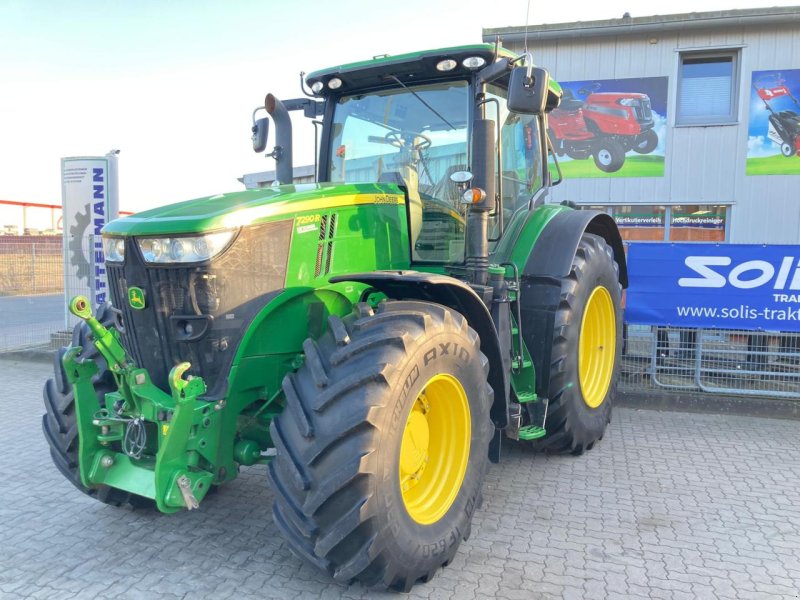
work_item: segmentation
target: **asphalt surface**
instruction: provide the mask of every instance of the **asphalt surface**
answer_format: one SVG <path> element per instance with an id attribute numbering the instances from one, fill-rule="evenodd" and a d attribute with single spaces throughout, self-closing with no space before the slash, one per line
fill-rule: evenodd
<path id="1" fill-rule="evenodd" d="M 590 452 L 582 457 L 536 455 L 521 446 L 506 445 L 501 464 L 492 466 L 486 480 L 484 505 L 476 512 L 470 540 L 462 544 L 455 561 L 427 584 L 417 584 L 408 597 L 469 599 L 648 598 L 797 599 L 800 579 L 800 421 L 618 409 L 606 437 Z M 49 373 L 48 364 L 0 361 L 0 448 L 0 598 L 159 598 L 355 598 L 392 597 L 355 586 L 342 587 L 303 564 L 288 551 L 271 519 L 272 493 L 267 485 L 264 467 L 246 468 L 238 479 L 203 501 L 200 510 L 168 516 L 109 507 L 83 496 L 62 478 L 51 462 L 40 428 L 41 385 Z"/>
<path id="2" fill-rule="evenodd" d="M 64 329 L 64 320 L 65 302 L 63 293 L 53 295 L 19 296 L 0 297 L 0 352 L 41 344 L 49 343 L 51 333 Z"/>

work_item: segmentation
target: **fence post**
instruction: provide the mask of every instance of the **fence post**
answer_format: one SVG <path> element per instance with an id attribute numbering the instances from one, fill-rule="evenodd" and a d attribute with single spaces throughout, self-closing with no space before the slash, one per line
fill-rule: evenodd
<path id="1" fill-rule="evenodd" d="M 32 280 L 33 286 L 32 293 L 35 294 L 36 292 L 36 244 L 34 241 L 32 244 Z"/>

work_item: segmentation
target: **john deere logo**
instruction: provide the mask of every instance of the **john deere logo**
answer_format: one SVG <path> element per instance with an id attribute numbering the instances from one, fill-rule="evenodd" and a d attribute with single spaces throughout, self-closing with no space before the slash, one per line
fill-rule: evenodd
<path id="1" fill-rule="evenodd" d="M 129 287 L 128 292 L 128 297 L 130 306 L 134 309 L 141 310 L 145 308 L 145 298 L 144 293 L 142 289 L 137 287 Z"/>

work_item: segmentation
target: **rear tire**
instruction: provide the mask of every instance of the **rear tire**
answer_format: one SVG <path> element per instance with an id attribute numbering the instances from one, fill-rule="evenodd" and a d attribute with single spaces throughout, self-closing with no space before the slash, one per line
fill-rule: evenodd
<path id="1" fill-rule="evenodd" d="M 596 142 L 593 156 L 595 164 L 601 171 L 609 173 L 619 171 L 624 164 L 625 160 L 625 149 L 617 142 L 610 139 L 607 139 Z"/>
<path id="2" fill-rule="evenodd" d="M 548 433 L 538 447 L 549 451 L 579 454 L 592 448 L 595 442 L 601 439 L 611 418 L 612 408 L 620 366 L 623 337 L 622 332 L 621 292 L 618 267 L 610 247 L 603 238 L 592 234 L 583 234 L 574 258 L 570 275 L 562 280 L 560 302 L 555 314 L 553 341 L 548 389 L 549 405 L 545 427 Z M 594 348 L 588 346 L 589 341 L 594 343 Z"/>
<path id="3" fill-rule="evenodd" d="M 155 508 L 154 500 L 105 486 L 86 488 L 81 481 L 78 466 L 78 450 L 79 444 L 73 390 L 68 380 L 61 360 L 67 349 L 62 347 L 54 356 L 54 378 L 47 380 L 43 390 L 43 396 L 46 412 L 42 418 L 42 427 L 44 435 L 50 447 L 50 454 L 55 465 L 68 481 L 83 493 L 103 503 L 115 506 L 130 505 L 136 508 Z M 82 346 L 80 358 L 85 359 L 94 359 L 100 369 L 93 379 L 98 399 L 102 404 L 106 393 L 116 389 L 113 377 L 104 360 L 94 345 L 88 326 L 82 321 L 73 329 L 72 346 Z M 118 313 L 113 310 L 110 304 L 105 304 L 97 310 L 96 318 L 106 327 L 118 325 Z"/>
<path id="4" fill-rule="evenodd" d="M 358 580 L 366 585 L 408 591 L 419 579 L 429 580 L 439 567 L 447 565 L 470 532 L 473 513 L 481 498 L 481 486 L 488 463 L 488 446 L 493 430 L 489 415 L 493 392 L 487 383 L 488 361 L 480 351 L 479 339 L 462 315 L 444 306 L 424 302 L 386 301 L 374 311 L 366 304 L 357 305 L 354 313 L 343 319 L 331 315 L 329 330 L 317 341 L 305 340 L 305 365 L 283 379 L 287 407 L 271 424 L 271 435 L 278 453 L 269 467 L 269 478 L 275 494 L 273 517 L 293 553 L 344 584 Z M 464 395 L 432 393 L 445 380 L 444 390 L 461 390 Z M 420 415 L 420 398 L 429 409 Z M 425 443 L 416 443 L 420 430 Z M 417 456 L 415 449 L 424 445 L 424 451 Z"/>

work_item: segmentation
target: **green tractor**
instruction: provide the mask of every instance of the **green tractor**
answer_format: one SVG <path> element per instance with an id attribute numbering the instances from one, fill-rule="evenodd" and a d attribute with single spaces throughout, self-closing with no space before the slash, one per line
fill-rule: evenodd
<path id="1" fill-rule="evenodd" d="M 307 75 L 305 97 L 283 102 L 271 95 L 254 114 L 253 149 L 265 150 L 271 120 L 276 134 L 277 185 L 199 199 L 150 210 L 109 223 L 102 232 L 112 302 L 93 309 L 85 298 L 74 298 L 69 307 L 82 321 L 55 362 L 55 376 L 45 384 L 43 428 L 56 467 L 81 491 L 107 504 L 154 508 L 166 514 L 196 508 L 210 491 L 236 478 L 241 467 L 267 465 L 275 524 L 294 553 L 341 582 L 406 590 L 452 560 L 461 541 L 467 539 L 489 461 L 498 462 L 503 437 L 524 441 L 547 451 L 581 454 L 602 438 L 610 416 L 622 345 L 621 291 L 628 284 L 623 245 L 614 221 L 606 214 L 543 202 L 553 182 L 548 167 L 547 114 L 560 102 L 561 88 L 543 69 L 497 45 L 474 45 L 372 59 Z M 317 183 L 292 185 L 291 110 L 319 123 Z"/>

